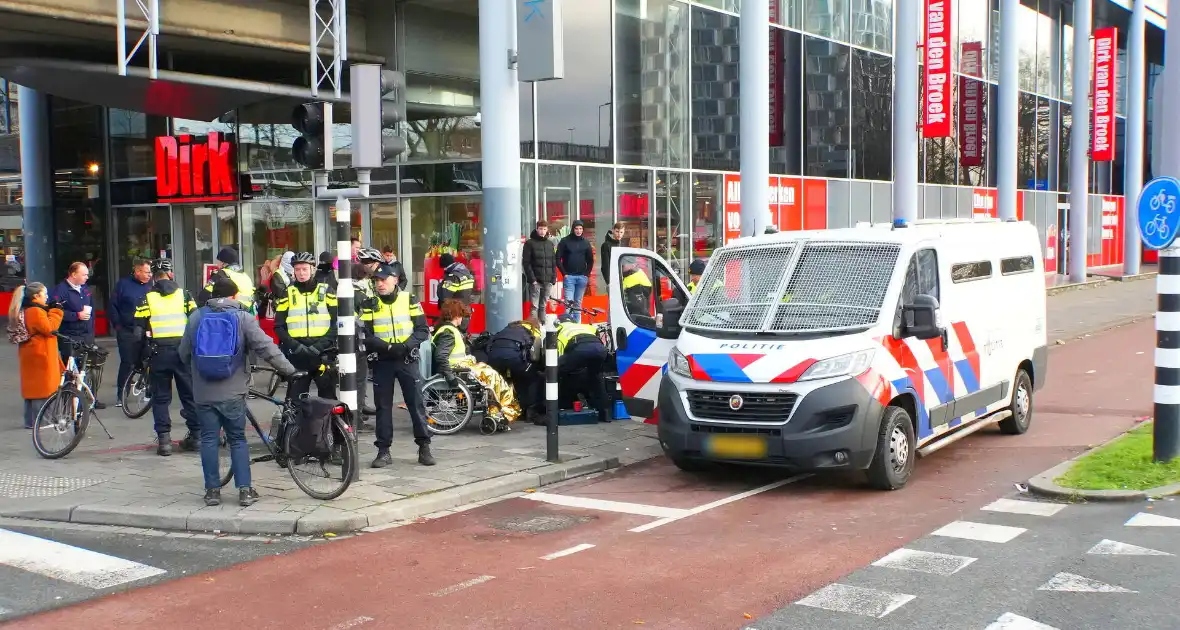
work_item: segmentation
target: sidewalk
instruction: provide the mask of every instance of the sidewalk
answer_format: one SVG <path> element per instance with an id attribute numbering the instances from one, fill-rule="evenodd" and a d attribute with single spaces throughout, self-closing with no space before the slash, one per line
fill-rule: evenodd
<path id="1" fill-rule="evenodd" d="M 249 508 L 238 508 L 231 489 L 226 506 L 204 508 L 198 455 L 178 452 L 166 459 L 154 455 L 150 415 L 131 421 L 113 406 L 98 413 L 116 438 L 109 441 L 98 425 L 91 426 L 83 443 L 66 458 L 54 461 L 40 459 L 33 450 L 28 432 L 19 428 L 21 404 L 17 387 L 15 348 L 8 343 L 0 346 L 0 365 L 10 366 L 4 374 L 11 386 L 0 392 L 0 516 L 163 529 L 256 534 L 343 532 L 401 521 L 653 457 L 660 453 L 653 426 L 626 421 L 600 425 L 560 427 L 561 465 L 545 462 L 545 430 L 530 424 L 517 424 L 511 433 L 482 437 L 473 423 L 460 435 L 436 437 L 432 443 L 439 465 L 428 468 L 417 465 L 406 412 L 395 408 L 394 466 L 380 470 L 362 468 L 361 479 L 336 501 L 320 502 L 308 498 L 294 484 L 288 473 L 269 462 L 253 466 L 254 483 L 264 498 Z M 1050 296 L 1047 328 L 1051 344 L 1153 315 L 1156 303 L 1154 280 L 1112 283 Z M 111 404 L 118 359 L 113 357 L 105 372 L 101 399 Z M 360 434 L 361 462 L 365 467 L 376 454 L 371 431 Z M 251 401 L 251 409 L 265 426 L 275 407 L 264 401 Z M 177 408 L 173 413 L 176 439 L 184 436 Z"/>

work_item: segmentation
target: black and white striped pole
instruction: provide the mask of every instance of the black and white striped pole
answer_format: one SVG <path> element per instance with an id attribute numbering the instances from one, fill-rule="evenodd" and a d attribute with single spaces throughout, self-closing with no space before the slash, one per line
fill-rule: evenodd
<path id="1" fill-rule="evenodd" d="M 352 439 L 357 439 L 356 430 L 359 426 L 361 411 L 358 406 L 357 384 L 356 329 L 352 267 L 351 232 L 351 211 L 350 202 L 341 195 L 336 201 L 335 209 L 337 226 L 336 231 L 338 267 L 336 293 L 338 302 L 337 325 L 337 342 L 338 346 L 337 363 L 340 378 L 339 399 L 348 410 L 348 422 L 353 428 Z M 353 465 L 353 479 L 359 478 L 359 466 Z"/>
<path id="2" fill-rule="evenodd" d="M 1180 455 L 1180 248 L 1167 248 L 1159 251 L 1159 265 L 1157 281 L 1158 305 L 1156 317 L 1156 332 L 1153 443 L 1153 459 L 1158 462 L 1168 462 Z"/>
<path id="3" fill-rule="evenodd" d="M 558 437 L 559 415 L 559 399 L 557 334 L 555 322 L 556 318 L 553 314 L 546 315 L 544 344 L 545 358 L 545 390 L 547 413 L 546 448 L 548 462 L 559 462 L 559 442 Z"/>

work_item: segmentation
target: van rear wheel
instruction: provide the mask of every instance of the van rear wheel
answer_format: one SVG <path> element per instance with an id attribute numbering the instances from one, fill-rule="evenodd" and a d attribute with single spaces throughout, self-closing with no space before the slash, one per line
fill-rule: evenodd
<path id="1" fill-rule="evenodd" d="M 1017 435 L 1024 434 L 1030 426 L 1032 418 L 1032 381 L 1025 369 L 1020 369 L 1017 373 L 1014 385 L 1012 403 L 1008 410 L 1012 415 L 998 423 L 999 428 L 1002 433 L 1010 435 Z"/>
<path id="2" fill-rule="evenodd" d="M 905 486 L 912 474 L 916 457 L 914 432 L 912 419 L 905 409 L 895 406 L 888 406 L 883 413 L 876 447 L 872 461 L 867 471 L 868 482 L 871 487 L 881 490 L 896 490 Z"/>

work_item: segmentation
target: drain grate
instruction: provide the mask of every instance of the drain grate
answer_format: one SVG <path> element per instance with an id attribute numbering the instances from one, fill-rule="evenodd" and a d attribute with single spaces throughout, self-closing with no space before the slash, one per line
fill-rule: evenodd
<path id="1" fill-rule="evenodd" d="M 17 499 L 28 498 L 44 498 L 60 496 L 73 491 L 103 483 L 104 480 L 96 479 L 49 477 L 7 473 L 0 473 L 0 497 Z"/>
<path id="2" fill-rule="evenodd" d="M 532 512 L 493 521 L 490 526 L 501 530 L 526 533 L 545 533 L 559 531 L 580 525 L 591 521 L 595 517 L 544 512 Z"/>

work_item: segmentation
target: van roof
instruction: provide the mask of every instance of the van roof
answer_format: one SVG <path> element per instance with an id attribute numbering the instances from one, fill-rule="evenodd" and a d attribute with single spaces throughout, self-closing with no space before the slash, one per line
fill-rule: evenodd
<path id="1" fill-rule="evenodd" d="M 910 222 L 904 227 L 894 228 L 892 223 L 858 223 L 855 227 L 782 232 L 740 238 L 727 243 L 726 247 L 738 247 L 776 243 L 784 243 L 803 239 L 812 240 L 851 241 L 908 244 L 934 239 L 959 236 L 974 240 L 991 235 L 1010 234 L 1015 230 L 1024 231 L 1035 228 L 1029 221 L 1002 221 L 991 217 L 975 219 L 933 219 Z"/>

